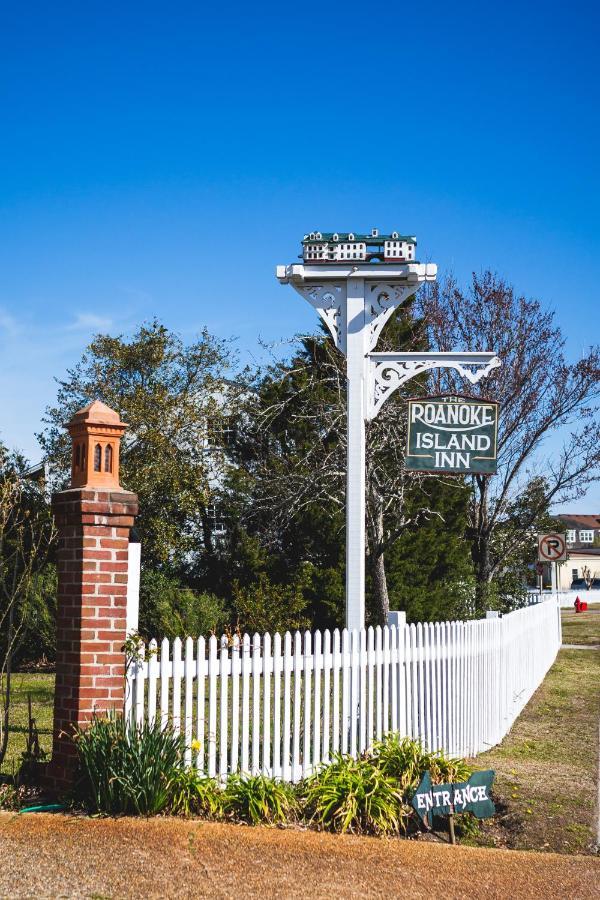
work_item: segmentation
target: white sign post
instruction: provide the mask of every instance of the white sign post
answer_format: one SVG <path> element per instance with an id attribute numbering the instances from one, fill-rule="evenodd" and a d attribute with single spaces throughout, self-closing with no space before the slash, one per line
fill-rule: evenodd
<path id="1" fill-rule="evenodd" d="M 365 621 L 365 539 L 366 517 L 365 482 L 366 464 L 365 423 L 376 416 L 386 400 L 398 387 L 425 371 L 446 366 L 454 368 L 473 385 L 502 363 L 493 352 L 374 352 L 381 330 L 396 308 L 417 291 L 422 284 L 435 281 L 438 272 L 435 264 L 405 263 L 400 264 L 368 263 L 319 264 L 277 266 L 276 275 L 281 284 L 289 284 L 312 305 L 327 326 L 337 348 L 347 357 L 347 480 L 346 503 L 346 624 L 348 629 L 363 629 Z"/>

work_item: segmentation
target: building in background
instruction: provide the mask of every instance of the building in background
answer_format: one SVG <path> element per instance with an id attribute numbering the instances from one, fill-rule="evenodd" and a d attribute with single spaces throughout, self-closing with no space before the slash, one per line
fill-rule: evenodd
<path id="1" fill-rule="evenodd" d="M 594 515 L 586 515 L 566 513 L 555 517 L 560 526 L 560 532 L 565 531 L 567 547 L 567 561 L 558 566 L 557 581 L 557 589 L 562 590 L 585 590 L 589 588 L 600 589 L 600 514 Z"/>

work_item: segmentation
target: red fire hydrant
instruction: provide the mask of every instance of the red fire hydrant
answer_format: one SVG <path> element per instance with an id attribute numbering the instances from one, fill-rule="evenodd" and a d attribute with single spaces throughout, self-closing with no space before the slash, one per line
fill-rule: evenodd
<path id="1" fill-rule="evenodd" d="M 581 612 L 582 608 L 582 603 L 579 597 L 580 596 L 577 596 L 574 604 L 575 610 L 576 614 L 577 613 Z"/>

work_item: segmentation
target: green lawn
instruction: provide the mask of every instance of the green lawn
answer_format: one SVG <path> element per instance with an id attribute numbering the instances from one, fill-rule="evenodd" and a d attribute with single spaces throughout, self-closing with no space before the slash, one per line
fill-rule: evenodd
<path id="1" fill-rule="evenodd" d="M 587 645 L 594 644 L 600 645 L 600 604 L 594 604 L 589 606 L 588 610 L 580 613 L 576 613 L 572 610 L 562 610 L 562 616 L 563 642 L 567 644 L 583 644 Z"/>
<path id="2" fill-rule="evenodd" d="M 554 665 L 501 744 L 474 760 L 478 767 L 493 768 L 496 772 L 497 817 L 482 825 L 478 843 L 521 849 L 576 853 L 594 853 L 598 762 L 598 716 L 600 712 L 600 650 L 560 650 Z M 600 607 L 577 615 L 568 610 L 562 612 L 563 642 L 584 645 L 599 643 Z"/>
<path id="3" fill-rule="evenodd" d="M 54 674 L 35 674 L 25 673 L 13 675 L 13 687 L 9 731 L 8 750 L 1 769 L 1 774 L 12 774 L 18 767 L 22 753 L 26 748 L 28 729 L 28 695 L 31 695 L 32 707 L 32 714 L 35 719 L 38 730 L 41 748 L 47 752 L 51 751 L 54 686 Z"/>

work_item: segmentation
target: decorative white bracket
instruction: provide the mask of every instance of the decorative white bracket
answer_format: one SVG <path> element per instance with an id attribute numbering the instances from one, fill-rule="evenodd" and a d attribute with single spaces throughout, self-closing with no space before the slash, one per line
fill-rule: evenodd
<path id="1" fill-rule="evenodd" d="M 407 285 L 399 283 L 392 284 L 382 283 L 371 284 L 367 283 L 365 287 L 365 317 L 368 330 L 368 346 L 370 351 L 374 350 L 382 330 L 392 313 L 410 297 L 415 294 L 421 283 Z"/>
<path id="2" fill-rule="evenodd" d="M 342 326 L 343 306 L 346 299 L 346 283 L 335 283 L 328 284 L 293 285 L 297 292 L 313 306 L 327 327 L 334 341 L 335 345 L 342 353 L 346 354 L 346 333 Z"/>
<path id="3" fill-rule="evenodd" d="M 409 352 L 381 352 L 368 354 L 369 366 L 368 393 L 366 400 L 367 408 L 365 418 L 370 421 L 376 417 L 386 400 L 402 385 L 416 376 L 433 369 L 445 367 L 453 368 L 473 385 L 483 379 L 494 369 L 501 365 L 500 359 L 492 352 L 425 352 L 421 353 Z"/>
<path id="4" fill-rule="evenodd" d="M 424 283 L 435 281 L 438 267 L 434 264 L 410 263 L 396 266 L 368 265 L 348 265 L 303 265 L 277 266 L 277 277 L 281 284 L 291 284 L 300 295 L 312 305 L 327 327 L 337 348 L 346 356 L 347 350 L 347 334 L 348 324 L 345 320 L 348 282 L 355 279 L 364 280 L 364 325 L 367 330 L 366 339 L 367 351 L 372 351 L 376 345 L 383 327 L 394 311 Z"/>

